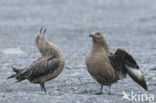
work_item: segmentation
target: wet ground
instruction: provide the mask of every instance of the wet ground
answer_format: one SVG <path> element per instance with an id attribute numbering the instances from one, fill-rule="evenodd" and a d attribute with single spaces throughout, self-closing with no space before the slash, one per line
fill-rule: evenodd
<path id="1" fill-rule="evenodd" d="M 156 101 L 156 36 L 156 1 L 152 0 L 80 0 L 24 0 L 20 1 L 16 0 L 1 0 L 0 3 L 0 103 L 76 103 L 132 103 L 132 100 L 122 99 L 123 91 L 129 95 L 133 92 L 136 94 L 146 94 L 149 99 L 151 94 L 155 96 L 155 103 Z M 112 95 L 108 95 L 107 87 L 104 87 L 103 94 L 101 95 L 95 95 L 95 93 L 99 91 L 100 87 L 99 85 L 88 73 L 85 66 L 85 56 L 91 46 L 91 39 L 87 36 L 94 31 L 100 31 L 104 33 L 111 50 L 113 53 L 118 47 L 124 48 L 134 56 L 146 78 L 149 90 L 145 91 L 128 77 L 122 81 L 120 81 L 112 86 Z M 23 81 L 15 84 L 15 80 L 13 79 L 7 80 L 5 79 L 13 73 L 10 66 L 21 67 L 21 68 L 27 66 L 40 56 L 40 54 L 36 48 L 34 39 L 41 26 L 48 28 L 46 35 L 48 40 L 58 45 L 62 50 L 66 58 L 66 64 L 63 72 L 55 79 L 50 81 L 45 84 L 48 92 L 44 93 L 40 91 L 40 86 L 36 84 L 32 84 L 27 81 Z M 151 100 L 147 99 L 146 103 Z"/>

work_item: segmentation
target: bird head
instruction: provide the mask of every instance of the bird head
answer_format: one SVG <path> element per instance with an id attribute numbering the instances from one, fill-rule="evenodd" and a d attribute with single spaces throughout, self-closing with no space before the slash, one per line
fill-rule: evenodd
<path id="1" fill-rule="evenodd" d="M 106 46 L 106 49 L 108 47 L 103 34 L 100 32 L 94 32 L 88 36 L 91 37 L 93 41 L 93 45 L 94 44 L 101 46 Z"/>
<path id="2" fill-rule="evenodd" d="M 38 44 L 38 42 L 43 41 L 47 40 L 46 39 L 44 35 L 45 35 L 46 30 L 45 28 L 43 32 L 43 27 L 41 27 L 40 32 L 37 34 L 36 39 L 36 44 Z"/>
<path id="3" fill-rule="evenodd" d="M 94 43 L 100 43 L 100 44 L 104 42 L 105 40 L 104 39 L 104 35 L 100 32 L 94 32 L 88 36 L 91 37 L 92 37 Z"/>
<path id="4" fill-rule="evenodd" d="M 35 39 L 36 40 L 36 44 L 41 54 L 44 54 L 46 51 L 47 50 L 46 45 L 47 39 L 46 41 L 45 35 L 46 29 L 43 30 L 43 28 L 41 28 L 39 33 L 37 35 Z"/>
<path id="5" fill-rule="evenodd" d="M 88 36 L 91 37 L 93 41 L 93 48 L 101 48 L 101 47 L 105 49 L 107 52 L 109 49 L 103 34 L 100 32 L 93 32 L 93 33 Z"/>

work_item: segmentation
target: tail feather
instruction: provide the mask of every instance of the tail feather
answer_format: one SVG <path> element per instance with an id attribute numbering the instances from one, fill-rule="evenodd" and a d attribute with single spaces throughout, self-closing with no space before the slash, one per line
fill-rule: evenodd
<path id="1" fill-rule="evenodd" d="M 14 72 L 15 72 L 17 73 L 10 76 L 6 78 L 8 79 L 12 78 L 16 78 L 17 81 L 16 82 L 22 81 L 22 80 L 26 79 L 23 74 L 23 72 L 22 74 L 23 69 L 19 69 L 12 67 L 11 67 Z"/>
<path id="2" fill-rule="evenodd" d="M 142 73 L 139 69 L 129 68 L 127 68 L 127 72 L 132 79 L 141 86 L 147 91 L 148 90 L 147 86 L 146 81 L 144 78 L 143 74 Z"/>
<path id="3" fill-rule="evenodd" d="M 13 67 L 11 67 L 14 72 L 19 73 L 21 70 L 22 72 L 22 69 L 18 69 Z"/>
<path id="4" fill-rule="evenodd" d="M 15 78 L 16 74 L 14 74 L 8 77 L 7 78 L 7 79 L 14 78 Z"/>

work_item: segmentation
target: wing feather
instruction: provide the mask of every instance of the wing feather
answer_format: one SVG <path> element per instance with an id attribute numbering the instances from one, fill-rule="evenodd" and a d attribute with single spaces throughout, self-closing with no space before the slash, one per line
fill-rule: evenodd
<path id="1" fill-rule="evenodd" d="M 33 80 L 33 79 L 41 77 L 53 72 L 58 68 L 60 63 L 60 59 L 58 58 L 54 58 L 56 59 L 52 59 L 47 61 L 48 60 L 43 60 L 41 59 L 30 66 L 28 70 L 27 69 L 25 76 L 26 74 L 27 78 Z"/>
<path id="2" fill-rule="evenodd" d="M 127 72 L 127 73 L 134 81 L 140 85 L 146 90 L 147 90 L 147 85 L 143 75 L 140 69 L 139 68 L 138 64 L 136 62 L 132 56 L 127 52 L 123 49 L 118 49 L 115 53 L 114 55 L 117 61 L 121 63 L 117 63 L 121 65 L 122 65 L 123 69 L 122 67 L 122 70 Z"/>

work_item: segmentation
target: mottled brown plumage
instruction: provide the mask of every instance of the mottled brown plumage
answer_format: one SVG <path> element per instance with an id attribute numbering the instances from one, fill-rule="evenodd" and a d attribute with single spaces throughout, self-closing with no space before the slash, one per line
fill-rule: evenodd
<path id="1" fill-rule="evenodd" d="M 101 86 L 101 91 L 97 94 L 102 94 L 102 89 L 104 85 L 112 87 L 110 85 L 126 77 L 126 73 L 127 74 L 136 82 L 146 90 L 147 90 L 147 87 L 146 82 L 143 75 L 139 69 L 139 67 L 136 62 L 130 54 L 123 49 L 118 49 L 114 54 L 110 52 L 109 53 L 109 49 L 104 37 L 100 32 L 96 32 L 89 36 L 92 37 L 93 43 L 92 49 L 90 50 L 86 56 L 86 64 L 88 72 L 89 72 Z M 109 92 L 110 94 L 110 89 Z"/>
<path id="2" fill-rule="evenodd" d="M 42 56 L 35 61 L 29 66 L 22 69 L 17 69 L 12 67 L 13 71 L 17 73 L 7 78 L 16 78 L 17 80 L 17 82 L 19 82 L 23 80 L 28 79 L 30 82 L 40 84 L 41 86 L 41 90 L 44 90 L 46 93 L 46 90 L 44 86 L 44 83 L 52 79 L 53 79 L 59 75 L 63 69 L 65 63 L 65 59 L 62 52 L 60 48 L 59 48 L 54 44 L 46 40 L 45 36 L 44 36 L 46 29 L 45 29 L 42 34 L 42 29 L 41 27 L 40 33 L 37 34 L 36 40 L 36 44 Z"/>

